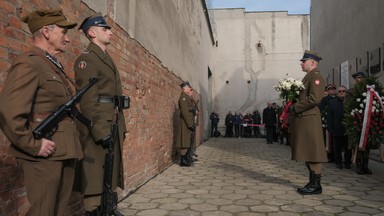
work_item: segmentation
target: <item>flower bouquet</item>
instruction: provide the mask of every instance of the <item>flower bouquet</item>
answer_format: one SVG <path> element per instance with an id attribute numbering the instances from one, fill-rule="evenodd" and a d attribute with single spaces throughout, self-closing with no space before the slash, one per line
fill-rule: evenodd
<path id="1" fill-rule="evenodd" d="M 296 102 L 300 93 L 300 91 L 304 89 L 305 88 L 302 82 L 303 81 L 296 80 L 292 78 L 287 78 L 280 80 L 278 83 L 278 85 L 274 86 L 275 90 L 279 92 L 279 97 L 287 102 L 292 101 L 292 102 Z"/>
<path id="2" fill-rule="evenodd" d="M 364 151 L 369 144 L 371 149 L 377 149 L 384 140 L 384 109 L 383 105 L 384 97 L 384 92 L 383 85 L 374 77 L 370 77 L 365 80 L 355 85 L 355 86 L 346 97 L 345 106 L 345 114 L 344 123 L 351 146 L 352 147 L 358 148 Z"/>
<path id="3" fill-rule="evenodd" d="M 283 122 L 283 127 L 287 127 L 288 112 L 288 108 L 295 102 L 297 101 L 301 90 L 305 89 L 304 85 L 303 85 L 302 81 L 296 80 L 292 78 L 284 78 L 278 82 L 278 85 L 274 86 L 275 90 L 279 92 L 279 96 L 281 100 L 282 99 L 287 103 L 284 108 L 283 111 L 279 117 L 279 121 Z"/>

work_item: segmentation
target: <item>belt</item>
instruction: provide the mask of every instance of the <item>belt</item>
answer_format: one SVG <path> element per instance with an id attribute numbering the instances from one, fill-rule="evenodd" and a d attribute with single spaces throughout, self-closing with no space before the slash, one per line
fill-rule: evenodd
<path id="1" fill-rule="evenodd" d="M 40 123 L 44 121 L 51 113 L 52 112 L 45 112 L 43 113 L 31 113 L 29 117 L 29 121 L 33 123 Z M 64 120 L 73 121 L 73 119 L 71 117 L 67 116 L 62 119 Z"/>
<path id="2" fill-rule="evenodd" d="M 114 103 L 114 96 L 99 96 L 98 102 L 101 103 Z"/>

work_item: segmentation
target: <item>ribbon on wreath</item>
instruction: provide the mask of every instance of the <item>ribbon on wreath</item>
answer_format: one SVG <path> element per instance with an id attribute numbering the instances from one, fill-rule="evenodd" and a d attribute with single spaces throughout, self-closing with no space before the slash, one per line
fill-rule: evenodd
<path id="1" fill-rule="evenodd" d="M 367 143 L 369 132 L 371 120 L 373 102 L 375 97 L 379 102 L 379 106 L 380 105 L 382 109 L 384 115 L 384 109 L 383 102 L 381 99 L 380 95 L 375 90 L 375 85 L 367 85 L 366 87 L 367 89 L 366 104 L 364 112 L 364 116 L 362 128 L 360 138 L 359 144 L 359 148 L 365 151 Z"/>
<path id="2" fill-rule="evenodd" d="M 287 125 L 289 114 L 289 107 L 293 104 L 292 101 L 289 101 L 285 106 L 280 116 L 279 117 L 280 122 L 282 122 L 282 128 L 286 128 L 288 127 Z"/>

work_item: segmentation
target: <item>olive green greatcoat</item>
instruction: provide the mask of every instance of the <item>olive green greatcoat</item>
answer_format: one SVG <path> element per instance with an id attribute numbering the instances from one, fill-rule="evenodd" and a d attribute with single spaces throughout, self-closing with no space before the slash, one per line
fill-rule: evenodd
<path id="1" fill-rule="evenodd" d="M 10 153 L 16 157 L 32 161 L 61 160 L 76 158 L 80 160 L 83 156 L 78 130 L 73 121 L 65 120 L 61 121 L 51 139 L 56 145 L 56 150 L 54 154 L 48 158 L 36 157 L 41 147 L 41 140 L 34 139 L 32 132 L 48 114 L 52 113 L 59 106 L 69 101 L 72 96 L 67 90 L 67 86 L 63 82 L 58 74 L 63 72 L 45 57 L 45 52 L 37 47 L 33 46 L 30 52 L 17 57 L 10 67 L 7 80 L 0 95 L 0 126 L 6 137 L 10 140 L 11 144 Z M 38 119 L 32 119 L 32 116 L 42 116 Z"/>
<path id="2" fill-rule="evenodd" d="M 324 144 L 321 120 L 321 115 L 318 106 L 323 96 L 325 85 L 324 81 L 318 69 L 316 68 L 306 74 L 302 81 L 305 87 L 300 93 L 298 102 L 294 104 L 295 113 L 293 115 L 291 126 L 291 132 L 292 160 L 311 162 L 327 162 L 327 156 Z"/>
<path id="3" fill-rule="evenodd" d="M 88 82 L 89 78 L 94 77 L 99 77 L 98 82 L 84 95 L 80 104 L 81 112 L 93 122 L 93 127 L 89 130 L 83 143 L 84 157 L 82 161 L 82 174 L 81 178 L 83 191 L 85 195 L 94 194 L 100 194 L 102 190 L 105 156 L 108 151 L 97 142 L 111 134 L 111 125 L 115 115 L 113 103 L 99 103 L 99 96 L 109 96 L 122 95 L 121 81 L 119 73 L 117 68 L 109 54 L 103 51 L 95 43 L 90 43 L 84 52 L 76 60 L 74 67 L 76 82 L 79 86 L 85 86 Z M 124 134 L 126 131 L 125 121 L 123 112 L 118 112 L 118 139 L 116 139 L 114 151 L 113 189 L 117 186 L 124 188 L 122 153 L 122 145 L 124 138 Z"/>
<path id="4" fill-rule="evenodd" d="M 195 116 L 194 115 L 194 110 L 196 109 L 195 104 L 193 101 L 192 97 L 183 92 L 182 92 L 179 98 L 180 119 L 177 137 L 176 144 L 176 148 L 189 148 L 191 144 L 190 142 L 191 140 L 191 130 L 188 128 L 194 127 Z"/>

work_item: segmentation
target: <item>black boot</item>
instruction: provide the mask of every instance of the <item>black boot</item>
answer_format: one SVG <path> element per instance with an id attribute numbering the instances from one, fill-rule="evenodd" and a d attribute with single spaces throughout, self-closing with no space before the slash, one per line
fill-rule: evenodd
<path id="1" fill-rule="evenodd" d="M 321 194 L 322 193 L 321 178 L 321 174 L 314 174 L 312 182 L 309 183 L 308 186 L 305 187 L 299 190 L 298 192 L 303 195 Z"/>
<path id="2" fill-rule="evenodd" d="M 188 154 L 184 155 L 181 155 L 180 164 L 180 166 L 187 166 L 187 167 L 191 166 L 192 162 L 189 158 L 188 155 Z"/>
<path id="3" fill-rule="evenodd" d="M 357 153 L 356 164 L 356 173 L 360 175 L 364 175 L 365 173 L 363 169 L 362 156 L 361 152 L 359 152 Z"/>
<path id="4" fill-rule="evenodd" d="M 362 170 L 364 173 L 365 174 L 371 175 L 372 173 L 372 171 L 368 168 L 368 164 L 369 158 L 363 158 L 362 162 L 363 160 L 362 166 Z"/>
<path id="5" fill-rule="evenodd" d="M 307 187 L 312 183 L 314 179 L 313 180 L 314 174 L 314 172 L 310 171 L 309 174 L 309 181 L 305 186 L 301 188 L 297 188 L 297 190 L 300 194 L 300 191 Z"/>

